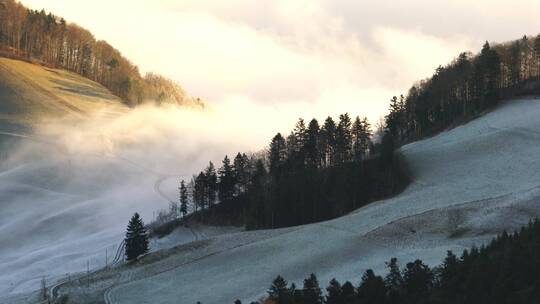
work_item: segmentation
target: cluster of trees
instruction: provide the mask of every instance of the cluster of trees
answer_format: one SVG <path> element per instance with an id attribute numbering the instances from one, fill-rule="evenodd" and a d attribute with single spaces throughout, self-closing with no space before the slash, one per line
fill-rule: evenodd
<path id="1" fill-rule="evenodd" d="M 289 285 L 280 275 L 275 279 L 268 291 L 268 298 L 262 303 L 269 304 L 419 304 L 425 303 L 442 304 L 461 303 L 465 304 L 492 303 L 540 303 L 540 230 L 540 222 L 536 220 L 512 235 L 504 232 L 493 240 L 486 246 L 464 250 L 460 258 L 449 251 L 442 264 L 432 269 L 420 260 L 408 263 L 400 270 L 397 259 L 393 258 L 387 263 L 388 272 L 385 277 L 378 276 L 371 269 L 364 272 L 358 287 L 348 281 L 341 285 L 336 279 L 331 279 L 324 296 L 314 273 L 304 280 L 303 288 L 298 288 L 293 284 Z"/>
<path id="2" fill-rule="evenodd" d="M 195 211 L 200 210 L 202 215 L 213 210 L 240 215 L 241 219 L 248 229 L 283 227 L 314 222 L 340 216 L 369 202 L 394 193 L 406 185 L 406 176 L 401 170 L 398 159 L 394 156 L 392 142 L 387 135 L 381 144 L 374 145 L 371 139 L 373 135 L 368 120 L 356 117 L 353 121 L 348 114 L 341 114 L 337 123 L 329 116 L 321 127 L 316 119 L 311 120 L 307 126 L 301 118 L 287 138 L 278 133 L 273 138 L 266 153 L 249 157 L 245 154 L 238 153 L 232 162 L 228 156 L 223 159 L 221 167 L 216 169 L 213 163 L 209 163 L 208 167 L 193 178 L 190 185 Z M 219 202 L 219 208 L 212 208 Z"/>
<path id="3" fill-rule="evenodd" d="M 105 41 L 96 39 L 89 31 L 43 10 L 39 11 L 29 9 L 14 0 L 0 0 L 0 55 L 36 62 L 71 71 L 93 80 L 103 85 L 130 105 L 136 105 L 147 101 L 166 102 L 203 106 L 199 99 L 188 98 L 182 88 L 172 81 L 155 74 L 140 75 L 138 68 L 127 59 L 117 50 Z"/>
<path id="4" fill-rule="evenodd" d="M 492 46 L 486 41 L 479 54 L 474 55 L 468 52 L 462 53 L 454 60 L 446 66 L 439 66 L 431 78 L 421 81 L 410 88 L 406 96 L 392 97 L 390 105 L 390 112 L 386 119 L 386 125 L 396 140 L 401 143 L 408 142 L 442 130 L 456 123 L 470 118 L 495 105 L 502 98 L 508 98 L 523 94 L 540 93 L 540 34 L 534 38 L 524 36 L 522 39 Z"/>
<path id="5" fill-rule="evenodd" d="M 149 252 L 149 237 L 141 217 L 138 213 L 135 213 L 130 220 L 128 224 L 124 241 L 125 243 L 125 257 L 127 261 L 134 261 L 136 258 Z"/>

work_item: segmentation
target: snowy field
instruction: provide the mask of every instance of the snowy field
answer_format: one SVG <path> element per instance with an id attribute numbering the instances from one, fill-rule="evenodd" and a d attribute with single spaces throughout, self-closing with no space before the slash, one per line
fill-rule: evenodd
<path id="1" fill-rule="evenodd" d="M 540 99 L 511 101 L 495 111 L 465 125 L 431 138 L 402 147 L 413 176 L 413 183 L 401 194 L 391 199 L 371 204 L 348 215 L 331 221 L 285 229 L 241 232 L 236 229 L 221 229 L 195 226 L 196 232 L 183 228 L 161 240 L 153 241 L 153 249 L 164 249 L 150 255 L 139 264 L 100 271 L 92 275 L 89 290 L 82 289 L 83 281 L 61 286 L 57 291 L 90 294 L 109 303 L 231 303 L 237 298 L 246 301 L 257 299 L 264 294 L 272 280 L 279 274 L 299 285 L 312 271 L 317 274 L 323 287 L 333 277 L 358 283 L 364 270 L 370 267 L 383 274 L 385 261 L 395 256 L 403 263 L 419 258 L 432 265 L 439 264 L 448 249 L 458 252 L 488 240 L 504 229 L 516 229 L 540 213 L 540 125 Z M 148 164 L 139 152 L 124 149 L 122 155 L 92 153 L 73 156 L 47 157 L 41 161 L 33 155 L 27 156 L 33 162 L 25 162 L 23 157 L 15 167 L 12 162 L 0 170 L 0 294 L 8 295 L 0 303 L 25 303 L 25 296 L 17 295 L 37 288 L 42 276 L 47 275 L 50 282 L 85 270 L 88 259 L 92 270 L 104 266 L 106 248 L 111 260 L 132 210 L 139 210 L 145 218 L 151 218 L 153 210 L 166 207 L 169 199 L 175 199 L 178 184 L 174 166 Z M 194 162 L 188 170 L 194 172 L 201 164 Z M 30 146 L 29 151 L 44 151 Z"/>
<path id="2" fill-rule="evenodd" d="M 517 100 L 509 103 L 477 120 L 435 137 L 405 146 L 403 150 L 415 179 L 404 193 L 394 198 L 372 204 L 356 211 L 347 216 L 326 222 L 281 230 L 241 233 L 232 238 L 228 235 L 212 238 L 194 251 L 204 252 L 203 257 L 197 256 L 168 271 L 135 279 L 130 283 L 118 284 L 105 292 L 108 303 L 193 303 L 200 301 L 205 304 L 231 303 L 237 298 L 247 301 L 262 296 L 274 277 L 279 274 L 298 284 L 312 272 L 317 273 L 323 286 L 334 276 L 341 281 L 348 280 L 358 283 L 364 270 L 369 267 L 383 273 L 385 261 L 395 256 L 403 263 L 419 258 L 432 265 L 440 263 L 448 249 L 458 252 L 473 245 L 478 246 L 504 229 L 514 230 L 540 214 L 540 155 L 540 100 Z M 188 258 L 188 253 L 178 253 L 176 257 L 184 255 Z M 242 242 L 243 235 L 250 239 Z M 232 241 L 237 242 L 236 246 L 229 245 Z"/>

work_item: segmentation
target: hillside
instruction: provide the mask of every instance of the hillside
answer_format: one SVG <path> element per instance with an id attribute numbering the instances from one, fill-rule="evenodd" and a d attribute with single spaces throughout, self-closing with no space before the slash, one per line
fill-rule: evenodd
<path id="1" fill-rule="evenodd" d="M 255 299 L 262 295 L 272 280 L 279 274 L 298 284 L 311 272 L 316 272 L 323 286 L 334 276 L 341 281 L 348 280 L 356 283 L 365 269 L 372 268 L 381 273 L 390 257 L 398 257 L 402 262 L 419 258 L 431 265 L 438 265 L 448 249 L 458 252 L 491 239 L 499 232 L 518 228 L 540 213 L 540 209 L 536 203 L 539 195 L 539 145 L 540 124 L 536 118 L 540 113 L 540 102 L 535 99 L 522 99 L 506 103 L 483 117 L 434 137 L 407 145 L 401 148 L 413 174 L 412 184 L 399 196 L 368 205 L 346 216 L 331 221 L 283 229 L 233 233 L 214 237 L 150 255 L 139 264 L 97 273 L 92 278 L 91 291 L 97 299 L 104 294 L 107 303 L 169 303 L 173 301 L 184 303 L 231 303 L 236 297 L 246 301 Z M 67 284 L 60 287 L 60 293 L 73 290 L 74 286 Z"/>
<path id="2" fill-rule="evenodd" d="M 15 126 L 31 128 L 50 119 L 67 116 L 76 117 L 82 117 L 105 110 L 112 115 L 120 114 L 128 109 L 122 104 L 120 99 L 112 94 L 102 86 L 77 74 L 63 70 L 49 68 L 21 61 L 0 57 L 0 122 L 3 126 L 2 131 L 8 131 Z"/>

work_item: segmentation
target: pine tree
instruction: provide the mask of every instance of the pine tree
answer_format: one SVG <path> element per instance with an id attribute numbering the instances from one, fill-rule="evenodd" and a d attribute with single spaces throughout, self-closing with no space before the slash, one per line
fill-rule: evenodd
<path id="1" fill-rule="evenodd" d="M 183 217 L 185 217 L 187 213 L 188 195 L 184 180 L 181 180 L 179 191 L 180 191 L 179 196 L 180 207 L 180 211 Z"/>
<path id="2" fill-rule="evenodd" d="M 352 126 L 353 148 L 353 160 L 357 162 L 361 161 L 363 159 L 364 155 L 364 149 L 361 142 L 363 135 L 363 131 L 364 131 L 362 122 L 359 117 L 360 116 L 357 116 L 354 121 Z"/>
<path id="3" fill-rule="evenodd" d="M 267 292 L 269 296 L 270 299 L 279 304 L 280 303 L 289 295 L 289 290 L 287 287 L 287 282 L 284 278 L 279 275 L 274 280 L 272 284 Z"/>
<path id="4" fill-rule="evenodd" d="M 341 294 L 343 301 L 343 303 L 347 304 L 352 303 L 356 303 L 356 300 L 357 296 L 356 291 L 352 283 L 348 281 L 343 284 L 343 285 L 341 289 L 342 290 Z"/>
<path id="5" fill-rule="evenodd" d="M 371 304 L 383 304 L 387 302 L 386 298 L 387 292 L 385 284 L 383 280 L 380 276 L 376 276 L 372 270 L 368 269 L 362 276 L 362 281 L 358 289 L 358 298 L 360 303 Z"/>
<path id="6" fill-rule="evenodd" d="M 230 163 L 228 156 L 225 156 L 222 162 L 222 167 L 218 171 L 219 178 L 219 182 L 218 189 L 219 187 L 218 197 L 220 202 L 230 202 L 233 198 L 234 193 L 235 189 L 235 182 L 233 169 Z"/>
<path id="7" fill-rule="evenodd" d="M 373 130 L 372 132 L 371 126 L 366 116 L 362 120 L 362 131 L 361 133 L 360 144 L 363 151 L 363 155 L 364 157 L 369 156 L 369 151 L 370 151 L 373 144 L 372 143 L 371 139 L 373 135 Z"/>
<path id="8" fill-rule="evenodd" d="M 279 175 L 282 167 L 286 159 L 286 144 L 285 140 L 282 135 L 279 133 L 275 135 L 271 142 L 269 150 L 269 169 L 271 174 L 275 177 Z"/>
<path id="9" fill-rule="evenodd" d="M 320 168 L 320 160 L 321 158 L 319 148 L 320 147 L 319 140 L 319 136 L 320 128 L 317 119 L 312 119 L 309 124 L 306 133 L 306 140 L 304 145 L 304 149 L 306 156 L 306 161 L 307 165 L 313 168 Z"/>
<path id="10" fill-rule="evenodd" d="M 328 117 L 325 121 L 320 133 L 321 135 L 321 150 L 320 148 L 321 154 L 322 162 L 325 167 L 333 166 L 336 162 L 335 158 L 336 148 L 336 130 L 337 128 L 335 123 L 331 117 Z"/>
<path id="11" fill-rule="evenodd" d="M 209 164 L 205 170 L 206 184 L 205 183 L 206 194 L 208 201 L 208 207 L 212 207 L 214 204 L 216 200 L 217 188 L 217 176 L 214 164 L 210 161 Z"/>
<path id="12" fill-rule="evenodd" d="M 337 127 L 336 134 L 336 159 L 338 163 L 347 162 L 351 160 L 352 153 L 352 149 L 351 120 L 348 114 L 346 113 L 339 116 L 340 120 Z"/>
<path id="13" fill-rule="evenodd" d="M 421 260 L 414 260 L 416 261 L 407 264 L 405 269 L 403 273 L 403 280 L 407 298 L 408 298 L 410 303 L 429 303 L 428 295 L 433 283 L 433 274 L 431 270 L 427 265 L 423 264 Z"/>
<path id="14" fill-rule="evenodd" d="M 304 303 L 315 304 L 322 304 L 323 301 L 322 292 L 319 285 L 316 275 L 312 273 L 309 277 L 304 280 L 303 293 L 303 297 Z"/>
<path id="15" fill-rule="evenodd" d="M 343 301 L 342 292 L 342 288 L 340 283 L 339 283 L 335 278 L 330 281 L 329 286 L 325 289 L 327 290 L 327 294 L 325 303 L 328 304 L 347 304 Z"/>
<path id="16" fill-rule="evenodd" d="M 246 191 L 249 183 L 249 159 L 246 154 L 238 153 L 235 158 L 233 164 L 233 175 L 235 192 L 236 196 L 238 196 Z"/>
<path id="17" fill-rule="evenodd" d="M 391 260 L 386 263 L 386 267 L 390 270 L 389 271 L 384 280 L 385 284 L 388 289 L 389 303 L 397 303 L 399 298 L 400 298 L 403 290 L 403 278 L 399 267 L 397 258 L 391 258 Z"/>
<path id="18" fill-rule="evenodd" d="M 148 236 L 142 220 L 139 214 L 135 213 L 132 217 L 128 224 L 125 239 L 125 252 L 126 260 L 130 261 L 134 260 L 141 255 L 146 254 L 149 250 L 149 245 Z"/>
<path id="19" fill-rule="evenodd" d="M 192 182 L 193 184 L 192 192 L 193 191 L 192 195 L 195 206 L 195 212 L 199 209 L 204 211 L 205 209 L 206 204 L 207 200 L 206 181 L 206 177 L 205 173 L 201 171 L 198 175 L 194 177 Z"/>

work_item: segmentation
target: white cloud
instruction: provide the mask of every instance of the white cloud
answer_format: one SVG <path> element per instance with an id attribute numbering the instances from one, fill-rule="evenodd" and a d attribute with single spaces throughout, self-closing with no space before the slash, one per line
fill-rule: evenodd
<path id="1" fill-rule="evenodd" d="M 463 0 L 455 1 L 354 1 L 347 0 L 325 1 L 271 1 L 267 0 L 199 1 L 191 0 L 137 1 L 26 0 L 22 1 L 35 8 L 43 7 L 80 24 L 117 47 L 145 71 L 156 71 L 177 80 L 193 95 L 200 96 L 210 103 L 230 106 L 239 105 L 234 100 L 242 100 L 243 107 L 234 110 L 255 116 L 269 107 L 279 109 L 270 122 L 276 130 L 294 125 L 288 118 L 311 115 L 321 118 L 339 111 L 349 111 L 352 115 L 367 113 L 372 120 L 385 113 L 387 101 L 392 95 L 404 93 L 414 81 L 429 76 L 438 65 L 447 63 L 461 51 L 478 49 L 484 39 L 506 40 L 521 35 L 520 31 L 534 30 L 540 23 L 534 14 L 535 1 L 516 1 L 511 7 L 504 1 L 479 1 L 471 4 Z M 247 108 L 253 109 L 254 113 L 246 113 Z"/>

